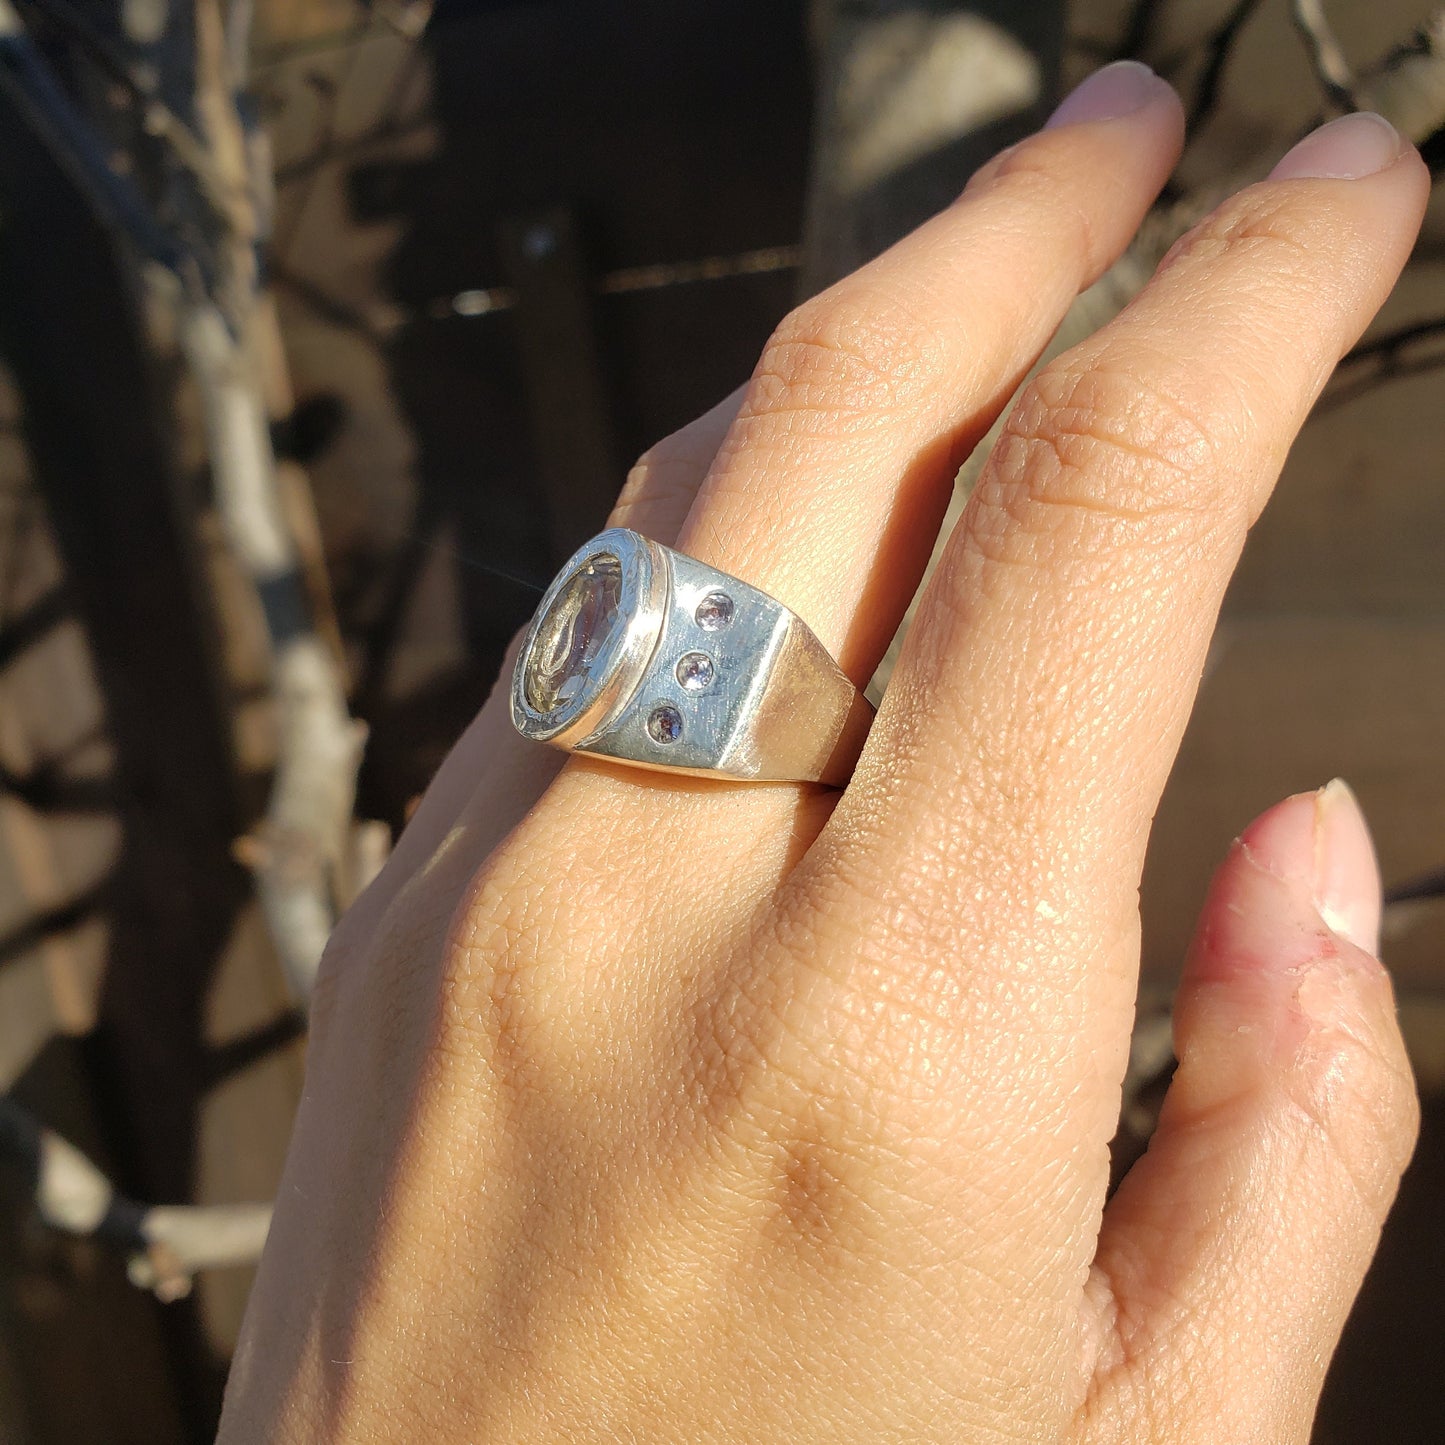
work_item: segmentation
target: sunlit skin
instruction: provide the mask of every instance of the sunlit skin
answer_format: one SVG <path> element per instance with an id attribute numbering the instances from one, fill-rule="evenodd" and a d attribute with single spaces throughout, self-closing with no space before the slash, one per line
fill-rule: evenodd
<path id="1" fill-rule="evenodd" d="M 1220 865 L 1185 969 L 1176 1014 L 1177 1071 L 1151 1151 L 1105 1202 L 1139 958 L 1137 892 L 1151 818 L 1184 728 L 1227 577 L 1315 395 L 1387 295 L 1411 247 L 1429 188 L 1423 163 L 1378 122 L 1353 118 L 1317 135 L 1187 235 L 1124 314 L 1042 370 L 1017 399 L 924 597 L 856 775 L 846 791 L 678 780 L 555 753 L 512 734 L 502 688 L 445 763 L 383 874 L 338 929 L 317 990 L 305 1096 L 228 1395 L 222 1442 L 1119 1442 L 1305 1442 L 1328 1361 L 1413 1143 L 1417 1106 L 1378 947 L 1379 883 L 1365 821 L 1342 784 L 1284 801 L 1250 826 Z M 1131 68 L 1102 72 L 1047 129 L 987 165 L 953 207 L 782 322 L 745 389 L 639 461 L 613 518 L 766 589 L 807 620 L 858 683 L 872 673 L 920 579 L 960 462 L 1003 408 L 1071 302 L 1125 247 L 1179 155 L 1183 116 L 1166 85 Z"/>

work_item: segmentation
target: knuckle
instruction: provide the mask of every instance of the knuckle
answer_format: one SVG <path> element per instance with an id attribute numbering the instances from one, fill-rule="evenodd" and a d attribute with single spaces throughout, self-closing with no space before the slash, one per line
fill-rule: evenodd
<path id="1" fill-rule="evenodd" d="M 313 1037 L 327 1031 L 347 1000 L 358 1001 L 376 1020 L 418 1020 L 425 990 L 418 985 L 446 930 L 446 905 L 438 902 L 437 892 L 426 877 L 412 875 L 379 907 L 369 907 L 365 897 L 341 919 L 322 953 L 310 1002 L 309 1025 Z"/>
<path id="2" fill-rule="evenodd" d="M 1101 248 L 1093 218 L 1072 179 L 1078 160 L 1059 146 L 1059 136 L 1043 132 L 1001 154 L 971 180 L 965 194 L 988 192 L 1004 197 L 1021 215 L 1034 219 L 1047 217 L 1053 254 L 1076 259 L 1082 274 L 1095 274 L 1101 263 Z"/>
<path id="3" fill-rule="evenodd" d="M 486 865 L 444 925 L 433 950 L 440 955 L 436 968 L 434 1046 L 438 1054 L 466 1059 L 487 1059 L 494 1071 L 513 1079 L 528 1074 L 527 1060 L 538 1052 L 542 1010 L 538 975 L 540 941 L 553 935 L 550 889 L 527 878 L 525 867 L 509 866 L 509 860 L 493 861 Z"/>
<path id="4" fill-rule="evenodd" d="M 628 470 L 623 485 L 618 494 L 613 516 L 621 514 L 637 505 L 641 496 L 653 483 L 658 468 L 652 449 L 641 455 Z"/>
<path id="5" fill-rule="evenodd" d="M 1269 187 L 1256 187 L 1240 193 L 1208 215 L 1177 240 L 1160 263 L 1159 274 L 1182 265 L 1210 264 L 1233 257 L 1270 265 L 1277 261 L 1287 268 L 1296 268 L 1302 258 L 1307 261 L 1330 250 L 1339 238 L 1331 217 L 1315 205 L 1303 205 L 1295 196 L 1281 195 Z"/>
<path id="6" fill-rule="evenodd" d="M 609 525 L 628 527 L 643 519 L 650 520 L 657 514 L 681 513 L 692 502 L 707 464 L 668 451 L 664 442 L 641 456 L 630 470 L 609 518 Z"/>
<path id="7" fill-rule="evenodd" d="M 761 999 L 720 1011 L 710 1010 L 685 1072 L 687 1097 L 677 1113 L 690 1137 L 732 1161 L 728 1170 L 739 1193 L 765 1202 L 760 1218 L 766 1244 L 817 1266 L 872 1253 L 885 1243 L 873 1231 L 873 1223 L 890 1212 L 887 1202 L 903 1190 L 899 1123 L 876 1083 L 865 1084 L 837 1061 L 824 1061 L 800 1038 L 795 1022 L 779 1016 L 765 1028 L 755 1014 Z"/>
<path id="8" fill-rule="evenodd" d="M 929 396 L 933 384 L 948 373 L 945 344 L 937 327 L 929 325 L 876 286 L 861 286 L 851 281 L 804 303 L 786 317 L 768 341 L 751 385 L 746 405 L 748 411 L 818 411 L 834 416 L 899 411 Z"/>
<path id="9" fill-rule="evenodd" d="M 698 422 L 661 438 L 642 453 L 630 469 L 619 500 L 634 499 L 639 491 L 656 487 L 660 481 L 665 485 L 680 477 L 693 475 L 706 467 L 711 459 L 711 452 L 694 435 Z"/>
<path id="10" fill-rule="evenodd" d="M 354 978 L 359 967 L 366 966 L 367 944 L 359 935 L 359 919 L 353 924 L 354 910 L 344 915 L 328 939 L 322 953 L 306 1006 L 308 1032 L 315 1041 L 328 1035 L 342 1006 L 342 998 L 349 980 Z"/>
<path id="11" fill-rule="evenodd" d="M 1143 380 L 1134 369 L 1105 361 L 1088 367 L 1065 362 L 1046 368 L 1028 386 L 1007 421 L 990 464 L 981 477 L 971 511 L 972 536 L 984 551 L 1003 560 L 1023 560 L 1014 547 L 1059 538 L 1072 546 L 1083 532 L 1092 543 L 1115 548 L 1139 546 L 1155 550 L 1194 546 L 1219 527 L 1243 523 L 1243 503 L 1232 494 L 1212 437 L 1218 429 L 1205 420 L 1198 402 L 1182 403 L 1156 383 Z"/>

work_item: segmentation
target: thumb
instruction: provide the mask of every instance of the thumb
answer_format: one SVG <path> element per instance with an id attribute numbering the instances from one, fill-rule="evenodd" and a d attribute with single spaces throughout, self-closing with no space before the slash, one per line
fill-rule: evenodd
<path id="1" fill-rule="evenodd" d="M 1239 1441 L 1305 1441 L 1327 1368 L 1414 1141 L 1419 1113 L 1386 973 L 1375 957 L 1380 913 L 1379 878 L 1365 821 L 1349 789 L 1337 781 L 1319 792 L 1292 797 L 1264 814 L 1236 842 L 1212 884 L 1175 1004 L 1178 1065 L 1149 1151 L 1130 1172 L 1106 1211 L 1086 1311 L 1095 1371 L 1090 1413 L 1097 1438 Z"/>

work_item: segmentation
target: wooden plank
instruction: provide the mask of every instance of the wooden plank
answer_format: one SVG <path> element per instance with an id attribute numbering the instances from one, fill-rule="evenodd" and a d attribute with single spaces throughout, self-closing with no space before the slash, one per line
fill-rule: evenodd
<path id="1" fill-rule="evenodd" d="M 516 295 L 515 317 L 520 360 L 541 487 L 548 510 L 554 560 L 559 563 L 602 526 L 623 479 L 593 322 L 591 289 L 576 220 L 566 208 L 556 207 L 503 221 L 498 230 L 499 251 L 506 276 Z"/>
<path id="2" fill-rule="evenodd" d="M 1230 612 L 1247 614 L 1275 610 L 1405 616 L 1445 615 L 1445 486 L 1441 485 L 1445 440 L 1445 406 L 1441 406 L 1441 375 L 1437 372 L 1390 381 L 1349 404 L 1332 409 L 1329 391 L 1293 447 L 1276 494 L 1251 535 L 1227 603 Z M 1445 290 L 1445 263 L 1420 261 L 1409 267 L 1374 330 L 1388 330 L 1439 314 Z"/>
<path id="3" fill-rule="evenodd" d="M 1340 774 L 1353 786 L 1371 823 L 1386 883 L 1404 881 L 1445 863 L 1445 770 L 1440 767 L 1440 743 L 1445 734 L 1445 619 L 1394 619 L 1353 616 L 1262 616 L 1225 622 L 1218 641 L 1216 660 L 1204 684 L 1156 821 L 1143 886 L 1145 978 L 1164 985 L 1177 973 L 1208 879 L 1232 840 L 1257 813 L 1288 794 L 1316 787 Z M 1445 987 L 1445 934 L 1422 924 L 1399 959 L 1386 955 L 1415 986 Z"/>

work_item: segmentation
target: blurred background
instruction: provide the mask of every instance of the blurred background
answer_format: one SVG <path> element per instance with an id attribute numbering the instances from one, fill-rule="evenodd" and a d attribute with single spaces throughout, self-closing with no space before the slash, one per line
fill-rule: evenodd
<path id="1" fill-rule="evenodd" d="M 981 161 L 1037 124 L 1068 85 L 1109 58 L 1143 57 L 1182 89 L 1193 120 L 1189 152 L 1131 254 L 1075 307 L 1058 344 L 1080 337 L 1125 304 L 1171 241 L 1222 194 L 1256 177 L 1311 124 L 1351 107 L 1378 108 L 1445 165 L 1445 15 L 1419 0 L 1091 0 L 961 4 L 892 0 L 0 0 L 0 1443 L 209 1441 L 301 1082 L 309 982 L 333 918 L 374 873 L 436 765 L 490 688 L 504 647 L 560 561 L 601 523 L 632 457 L 737 386 L 783 312 L 947 202 Z M 1371 817 L 1390 894 L 1385 943 L 1426 1105 L 1423 1139 L 1327 1388 L 1317 1442 L 1445 1441 L 1445 760 L 1445 202 L 1436 201 L 1410 269 L 1376 327 L 1341 367 L 1300 440 L 1231 590 L 1192 725 L 1159 816 L 1144 886 L 1144 983 L 1117 1165 L 1141 1149 L 1169 1074 L 1168 997 L 1210 869 L 1250 816 L 1282 796 L 1344 774 Z"/>

